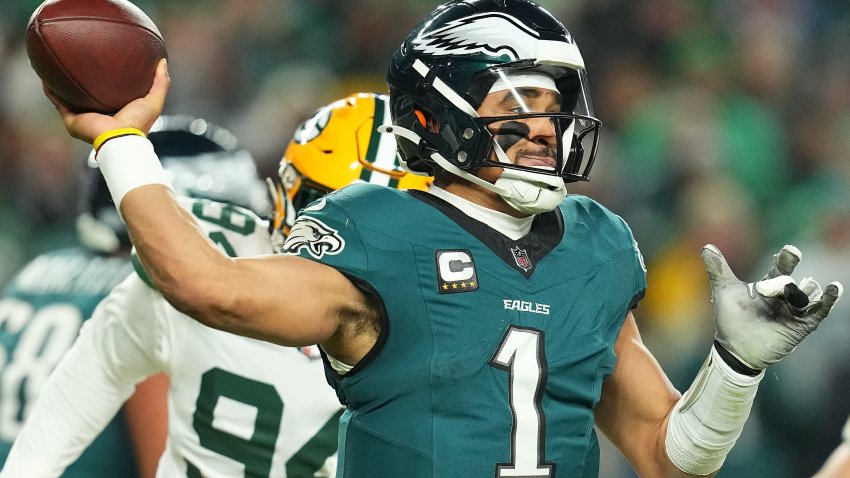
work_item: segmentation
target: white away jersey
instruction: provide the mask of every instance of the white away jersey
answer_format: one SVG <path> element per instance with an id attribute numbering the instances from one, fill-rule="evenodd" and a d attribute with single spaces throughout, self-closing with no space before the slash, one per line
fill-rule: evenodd
<path id="1" fill-rule="evenodd" d="M 34 423 L 19 449 L 15 463 L 19 470 L 31 470 L 41 462 L 62 462 L 67 455 L 80 452 L 89 442 L 80 444 L 80 437 L 95 436 L 142 379 L 164 371 L 170 378 L 168 441 L 157 472 L 157 478 L 290 477 L 335 476 L 338 419 L 343 410 L 332 388 L 327 384 L 319 355 L 211 329 L 177 311 L 143 281 L 144 271 L 139 269 L 141 275 L 131 274 L 107 296 L 81 330 L 80 336 L 52 379 L 60 395 L 74 395 L 76 405 L 62 403 L 43 406 L 52 412 L 33 413 L 41 426 Z M 273 253 L 266 222 L 247 210 L 205 200 L 191 200 L 185 204 L 211 239 L 230 255 L 252 256 Z M 58 410 L 65 419 L 58 422 L 54 419 Z M 47 470 L 39 476 L 58 476 Z"/>
<path id="2" fill-rule="evenodd" d="M 318 356 L 311 357 L 299 350 L 239 336 L 209 328 L 179 313 L 162 301 L 158 305 L 158 357 L 151 357 L 152 364 L 159 364 L 171 379 L 169 395 L 169 439 L 158 473 L 158 477 L 255 477 L 310 477 L 324 465 L 325 460 L 336 452 L 338 419 L 342 409 L 332 389 L 325 380 L 321 362 Z"/>
<path id="3" fill-rule="evenodd" d="M 138 333 L 139 341 L 147 344 L 148 376 L 163 370 L 170 378 L 169 403 L 169 439 L 157 477 L 290 477 L 333 476 L 339 416 L 343 409 L 326 380 L 319 354 L 308 350 L 285 347 L 209 328 L 182 314 L 158 296 L 155 300 L 154 323 L 126 323 L 125 327 Z M 206 200 L 193 200 L 189 207 L 211 239 L 230 256 L 252 256 L 272 253 L 267 224 L 247 210 Z M 140 286 L 137 279 L 131 278 L 122 286 L 137 293 Z M 119 362 L 120 357 L 114 357 L 109 363 Z"/>

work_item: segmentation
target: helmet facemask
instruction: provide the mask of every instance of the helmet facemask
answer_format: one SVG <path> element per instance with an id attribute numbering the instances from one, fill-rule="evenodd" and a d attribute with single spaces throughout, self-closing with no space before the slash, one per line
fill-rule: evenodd
<path id="1" fill-rule="evenodd" d="M 511 64 L 504 64 L 482 71 L 473 78 L 467 91 L 461 93 L 447 90 L 447 84 L 434 77 L 432 88 L 455 108 L 445 109 L 451 113 L 437 119 L 438 128 L 432 132 L 417 128 L 415 133 L 396 127 L 385 130 L 419 143 L 420 148 L 441 168 L 501 195 L 509 205 L 526 214 L 534 214 L 554 209 L 566 195 L 565 182 L 586 181 L 596 153 L 601 122 L 594 115 L 587 91 L 585 70 L 561 66 L 540 65 L 530 61 L 522 61 Z M 501 176 L 493 185 L 474 175 L 474 171 L 487 167 L 503 168 Z M 428 145 L 435 145 L 429 152 Z"/>
<path id="2" fill-rule="evenodd" d="M 598 122 L 593 116 L 579 76 L 584 72 L 565 68 L 533 68 L 498 68 L 484 73 L 478 81 L 491 85 L 478 107 L 479 116 L 476 121 L 491 139 L 489 152 L 481 167 L 499 167 L 504 170 L 495 183 L 495 187 L 509 191 L 503 197 L 510 206 L 524 214 L 535 214 L 553 209 L 567 196 L 565 182 L 586 180 L 591 160 L 586 161 L 581 141 L 590 134 L 591 148 L 596 149 Z M 473 80 L 472 89 L 477 86 Z"/>
<path id="3" fill-rule="evenodd" d="M 414 28 L 393 57 L 387 75 L 394 125 L 383 130 L 397 135 L 402 158 L 410 169 L 431 173 L 435 168 L 460 177 L 502 196 L 511 206 L 530 214 L 556 208 L 555 199 L 530 204 L 526 199 L 532 191 L 492 183 L 493 177 L 481 168 L 499 167 L 505 181 L 524 181 L 541 191 L 558 190 L 565 194 L 565 182 L 588 180 L 597 146 L 597 138 L 601 123 L 594 117 L 587 85 L 584 62 L 576 43 L 561 22 L 540 6 L 528 0 L 505 0 L 500 2 L 469 0 L 462 2 L 449 1 L 435 10 Z M 535 106 L 522 107 L 519 100 L 515 109 L 485 111 L 487 95 L 507 91 L 520 100 L 528 87 L 557 92 L 561 101 L 542 108 Z M 550 121 L 549 150 L 543 155 L 539 137 L 525 138 L 521 125 L 531 126 L 539 121 Z M 524 160 L 512 147 L 518 145 L 550 159 L 541 162 Z M 504 125 L 511 122 L 515 127 L 505 130 Z"/>
<path id="4" fill-rule="evenodd" d="M 566 182 L 587 180 L 598 143 L 598 130 L 601 123 L 595 118 L 586 91 L 583 70 L 555 67 L 504 68 L 499 67 L 482 72 L 472 82 L 468 94 L 477 100 L 479 116 L 474 120 L 485 141 L 489 138 L 488 151 L 479 167 L 498 167 L 542 175 L 558 176 Z M 480 85 L 490 85 L 488 90 Z"/>

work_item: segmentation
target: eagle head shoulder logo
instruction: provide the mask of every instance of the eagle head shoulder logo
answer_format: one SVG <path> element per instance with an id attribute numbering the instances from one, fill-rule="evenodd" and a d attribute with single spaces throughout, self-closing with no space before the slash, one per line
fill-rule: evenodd
<path id="1" fill-rule="evenodd" d="M 337 230 L 330 227 L 318 219 L 308 216 L 302 216 L 295 222 L 279 253 L 291 255 L 298 255 L 302 249 L 306 249 L 313 257 L 319 259 L 326 255 L 335 255 L 341 253 L 345 246 L 345 241 L 339 234 Z"/>

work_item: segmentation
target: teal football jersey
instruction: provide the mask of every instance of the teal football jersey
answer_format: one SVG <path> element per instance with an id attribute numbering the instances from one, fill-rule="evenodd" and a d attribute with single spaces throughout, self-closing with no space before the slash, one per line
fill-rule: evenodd
<path id="1" fill-rule="evenodd" d="M 349 478 L 402 477 L 597 477 L 599 457 L 593 411 L 600 398 L 602 383 L 613 372 L 616 358 L 612 349 L 629 309 L 635 307 L 645 288 L 645 271 L 635 241 L 623 220 L 587 197 L 569 196 L 557 210 L 537 216 L 528 235 L 515 241 L 469 217 L 439 198 L 417 191 L 408 192 L 368 185 L 353 185 L 330 195 L 304 209 L 282 250 L 336 267 L 364 290 L 377 296 L 387 319 L 375 348 L 344 377 L 326 368 L 340 399 L 348 408 L 340 422 L 339 476 Z"/>
<path id="2" fill-rule="evenodd" d="M 0 301 L 0 422 L 0 464 L 5 461 L 13 442 L 27 415 L 29 407 L 33 404 L 50 373 L 73 343 L 84 320 L 90 317 L 96 305 L 133 270 L 127 258 L 104 257 L 80 248 L 70 248 L 41 255 L 26 265 L 8 285 Z M 66 477 L 137 477 L 135 459 L 123 417 L 119 414 L 80 458 L 61 476 Z"/>

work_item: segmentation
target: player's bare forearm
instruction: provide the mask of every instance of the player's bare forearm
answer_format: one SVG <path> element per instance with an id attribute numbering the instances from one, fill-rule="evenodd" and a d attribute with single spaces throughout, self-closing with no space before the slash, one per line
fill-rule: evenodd
<path id="1" fill-rule="evenodd" d="M 169 379 L 165 374 L 156 374 L 137 384 L 135 393 L 127 401 L 124 406 L 124 414 L 132 439 L 140 478 L 155 478 L 160 456 L 164 450 L 167 437 L 168 421 L 168 411 L 167 407 Z"/>
<path id="2" fill-rule="evenodd" d="M 207 240 L 189 214 L 179 206 L 150 157 L 132 157 L 137 151 L 146 149 L 143 144 L 135 143 L 113 152 L 111 162 L 104 159 L 104 150 L 115 147 L 111 141 L 99 150 L 98 160 L 105 175 L 115 202 L 119 204 L 140 258 L 153 282 L 167 300 L 181 311 L 209 326 L 257 338 L 289 345 L 306 345 L 340 338 L 334 335 L 340 317 L 363 308 L 364 297 L 344 276 L 326 266 L 303 264 L 287 269 L 261 262 L 249 267 L 224 255 Z M 170 83 L 164 59 L 160 64 L 150 91 L 145 97 L 133 101 L 113 116 L 96 113 L 76 113 L 45 87 L 45 93 L 56 107 L 70 135 L 89 143 L 109 132 L 130 129 L 146 133 L 162 111 Z M 297 305 L 304 302 L 313 302 L 312 308 Z M 317 282 L 329 279 L 328 288 Z M 141 163 L 140 169 L 131 169 Z"/>
<path id="3" fill-rule="evenodd" d="M 670 478 L 695 476 L 684 473 L 671 462 L 666 453 L 665 440 L 669 415 L 681 395 L 672 385 L 655 359 L 643 344 L 633 316 L 629 312 L 615 347 L 617 362 L 615 370 L 603 386 L 602 398 L 595 410 L 596 422 L 601 431 L 617 446 L 640 476 Z"/>
<path id="4" fill-rule="evenodd" d="M 163 186 L 149 185 L 130 191 L 121 202 L 121 209 L 128 226 L 129 233 L 143 266 L 157 289 L 177 309 L 209 326 L 229 331 L 248 332 L 252 327 L 237 309 L 243 303 L 243 310 L 255 301 L 240 297 L 246 291 L 253 291 L 259 281 L 241 274 L 235 260 L 224 255 L 209 242 L 190 214 L 181 207 L 171 192 Z M 263 304 L 273 310 L 275 304 Z"/>
<path id="5" fill-rule="evenodd" d="M 207 239 L 191 215 L 180 206 L 171 192 L 165 186 L 149 185 L 130 191 L 121 202 L 121 209 L 140 259 L 153 283 L 166 299 L 180 311 L 209 326 L 230 332 L 280 344 L 293 346 L 323 343 L 333 339 L 341 318 L 354 313 L 369 312 L 364 309 L 364 297 L 349 280 L 333 268 L 294 256 L 263 256 L 255 258 L 229 258 Z"/>
<path id="6" fill-rule="evenodd" d="M 227 271 L 231 260 L 216 250 L 207 240 L 188 212 L 183 209 L 169 190 L 162 185 L 148 185 L 130 191 L 121 202 L 121 210 L 126 221 L 131 238 L 146 271 L 157 288 L 170 303 L 183 312 L 201 319 L 210 314 L 203 306 L 203 291 L 213 287 L 217 276 L 225 281 L 226 277 L 214 275 Z"/>

